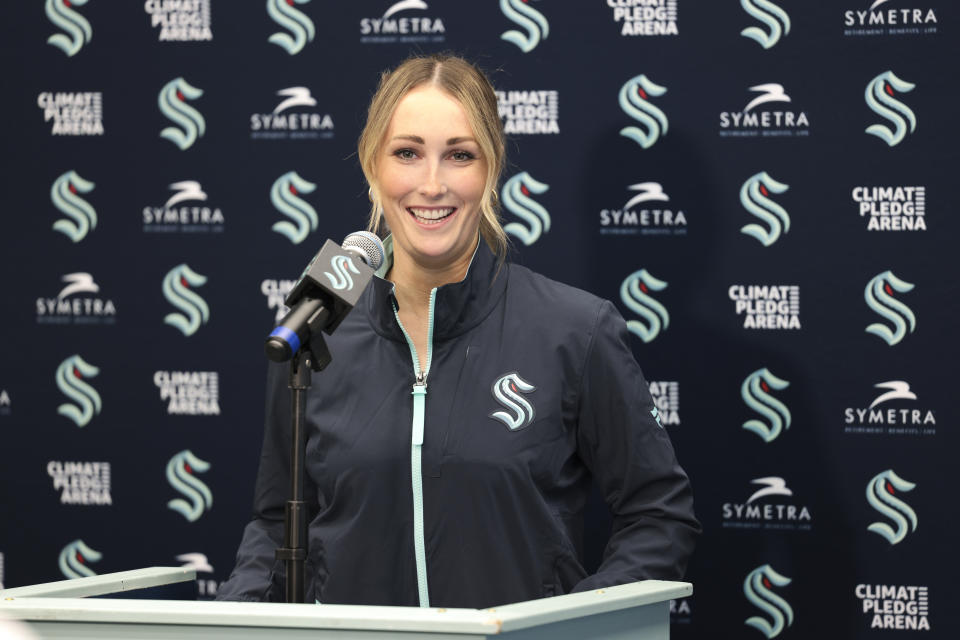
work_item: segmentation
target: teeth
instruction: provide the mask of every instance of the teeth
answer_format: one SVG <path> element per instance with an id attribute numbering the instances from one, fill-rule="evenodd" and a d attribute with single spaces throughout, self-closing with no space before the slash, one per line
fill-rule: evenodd
<path id="1" fill-rule="evenodd" d="M 419 221 L 426 222 L 438 222 L 452 213 L 456 209 L 452 208 L 434 209 L 409 208 L 409 211 L 417 217 Z"/>

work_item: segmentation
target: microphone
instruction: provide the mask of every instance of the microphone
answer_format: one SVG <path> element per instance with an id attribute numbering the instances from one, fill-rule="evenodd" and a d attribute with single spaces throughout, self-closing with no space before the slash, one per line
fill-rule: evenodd
<path id="1" fill-rule="evenodd" d="M 359 231 L 348 235 L 341 246 L 328 239 L 305 269 L 284 302 L 291 309 L 266 339 L 265 352 L 270 361 L 283 362 L 293 357 L 305 343 L 310 343 L 318 365 L 325 366 L 323 353 L 329 363 L 329 356 L 321 336 L 321 331 L 332 334 L 353 307 L 385 259 L 385 251 L 381 241 L 374 233 Z"/>

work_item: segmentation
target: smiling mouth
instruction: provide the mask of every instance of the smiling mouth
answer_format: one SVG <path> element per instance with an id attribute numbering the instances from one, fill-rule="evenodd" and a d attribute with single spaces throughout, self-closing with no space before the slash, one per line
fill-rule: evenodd
<path id="1" fill-rule="evenodd" d="M 426 225 L 438 224 L 447 218 L 455 212 L 456 208 L 452 207 L 442 208 L 417 208 L 411 207 L 407 209 L 410 214 L 414 216 L 418 223 Z"/>

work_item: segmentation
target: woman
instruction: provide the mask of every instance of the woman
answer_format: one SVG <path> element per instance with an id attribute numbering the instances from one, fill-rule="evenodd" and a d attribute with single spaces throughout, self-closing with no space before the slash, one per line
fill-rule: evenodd
<path id="1" fill-rule="evenodd" d="M 484 75 L 461 58 L 440 55 L 412 58 L 382 77 L 360 139 L 359 156 L 372 199 L 371 230 L 389 229 L 387 263 L 328 344 L 334 359 L 308 399 L 307 487 L 305 498 L 309 505 L 308 602 L 480 608 L 650 578 L 681 579 L 699 527 L 693 515 L 689 481 L 679 466 L 628 344 L 625 323 L 611 303 L 504 262 L 507 240 L 496 215 L 496 186 L 504 161 L 504 140 L 493 89 Z M 288 394 L 284 367 L 271 372 L 268 421 L 256 491 L 255 518 L 246 528 L 233 576 L 220 588 L 219 599 L 281 600 L 283 580 L 273 550 L 280 545 L 288 470 Z M 613 533 L 598 572 L 588 576 L 581 564 L 582 513 L 592 478 L 599 483 L 614 515 Z"/>

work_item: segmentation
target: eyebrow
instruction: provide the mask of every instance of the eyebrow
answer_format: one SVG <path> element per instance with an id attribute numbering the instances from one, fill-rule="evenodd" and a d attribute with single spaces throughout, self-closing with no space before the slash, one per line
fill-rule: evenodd
<path id="1" fill-rule="evenodd" d="M 393 137 L 393 140 L 407 140 L 419 144 L 426 144 L 422 137 L 414 135 L 398 135 Z M 476 142 L 475 138 L 468 136 L 449 138 L 446 142 L 447 145 L 453 145 L 461 143 L 461 142 L 470 141 Z"/>

